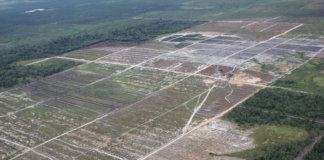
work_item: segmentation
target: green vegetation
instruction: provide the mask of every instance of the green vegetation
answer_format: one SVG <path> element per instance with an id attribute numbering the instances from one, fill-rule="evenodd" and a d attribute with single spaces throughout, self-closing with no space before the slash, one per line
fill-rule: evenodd
<path id="1" fill-rule="evenodd" d="M 111 53 L 111 52 L 104 51 L 90 50 L 78 50 L 74 51 L 64 54 L 64 57 L 66 57 L 80 59 L 91 60 L 95 60 L 99 58 L 107 55 Z"/>
<path id="2" fill-rule="evenodd" d="M 260 62 L 255 58 L 253 58 L 252 61 L 257 64 L 261 65 L 261 71 L 265 73 L 270 71 L 273 72 L 277 72 L 281 70 L 274 65 L 272 64 L 265 64 Z"/>
<path id="3" fill-rule="evenodd" d="M 282 79 L 279 80 L 274 83 L 275 86 L 279 86 L 291 88 L 298 90 L 304 91 L 317 94 L 324 96 L 324 59 L 320 58 L 314 58 L 313 60 L 292 72 L 292 74 L 288 75 Z"/>
<path id="4" fill-rule="evenodd" d="M 324 139 L 322 138 L 314 147 L 312 151 L 308 154 L 307 155 L 304 159 L 307 160 L 322 160 L 324 156 Z"/>
<path id="5" fill-rule="evenodd" d="M 256 132 L 251 136 L 255 138 L 256 148 L 254 149 L 232 154 L 229 155 L 249 159 L 294 159 L 302 149 L 312 141 L 312 137 L 320 130 L 324 129 L 322 125 L 317 123 L 316 120 L 324 119 L 324 97 L 316 95 L 300 93 L 279 89 L 268 89 L 261 90 L 261 91 L 251 98 L 243 103 L 242 105 L 225 115 L 225 119 L 230 120 L 238 124 L 241 128 L 245 129 L 253 127 L 257 127 Z"/>
<path id="6" fill-rule="evenodd" d="M 261 64 L 261 71 L 263 72 L 267 72 L 272 71 L 275 72 L 280 70 L 276 67 L 274 66 L 276 65 L 270 64 Z"/>
<path id="7" fill-rule="evenodd" d="M 297 52 L 292 55 L 295 56 L 297 58 L 301 59 L 305 59 L 308 57 L 305 57 L 305 53 L 303 52 Z"/>

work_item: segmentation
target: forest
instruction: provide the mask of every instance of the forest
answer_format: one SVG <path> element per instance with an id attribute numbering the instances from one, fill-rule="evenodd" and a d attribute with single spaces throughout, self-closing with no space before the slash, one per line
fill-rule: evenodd
<path id="1" fill-rule="evenodd" d="M 324 97 L 318 95 L 312 94 L 299 93 L 285 90 L 281 89 L 263 89 L 253 97 L 244 102 L 242 105 L 226 115 L 226 117 L 240 125 L 251 126 L 258 124 L 265 124 L 288 125 L 298 127 L 303 127 L 307 129 L 311 129 L 314 127 L 318 127 L 315 122 L 317 120 L 324 120 Z"/>

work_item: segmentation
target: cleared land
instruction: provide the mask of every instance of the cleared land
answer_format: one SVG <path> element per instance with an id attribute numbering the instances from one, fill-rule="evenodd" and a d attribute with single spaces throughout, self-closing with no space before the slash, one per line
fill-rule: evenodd
<path id="1" fill-rule="evenodd" d="M 277 38 L 301 25 L 293 23 L 272 22 L 268 20 L 254 20 L 256 21 L 228 22 L 221 21 L 207 23 L 191 29 L 163 37 L 157 40 L 135 44 L 107 42 L 69 53 L 59 59 L 67 59 L 84 62 L 84 64 L 60 73 L 50 76 L 29 84 L 0 94 L 0 129 L 0 147 L 5 153 L 0 152 L 1 156 L 8 159 L 165 159 L 199 159 L 198 157 L 210 157 L 209 153 L 225 154 L 255 148 L 253 138 L 249 137 L 254 130 L 242 131 L 237 129 L 235 124 L 221 120 L 214 121 L 263 88 L 268 84 L 295 69 L 320 52 L 324 46 L 311 44 L 314 40 L 293 38 Z M 231 25 L 234 31 L 227 31 Z M 190 145 L 198 150 L 193 152 Z M 215 25 L 222 27 L 215 30 Z M 303 134 L 302 130 L 295 131 Z M 269 126 L 270 130 L 277 130 Z M 300 42 L 302 40 L 310 43 Z"/>

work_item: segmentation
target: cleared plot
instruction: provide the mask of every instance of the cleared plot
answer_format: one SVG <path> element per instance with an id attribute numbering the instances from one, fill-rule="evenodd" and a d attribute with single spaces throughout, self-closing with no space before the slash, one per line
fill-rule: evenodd
<path id="1" fill-rule="evenodd" d="M 230 58 L 242 60 L 247 60 L 255 56 L 259 53 L 263 51 L 244 51 L 242 52 L 241 52 L 237 54 L 230 57 Z"/>
<path id="2" fill-rule="evenodd" d="M 241 44 L 244 40 L 244 39 L 238 36 L 230 35 L 220 35 L 222 36 L 217 36 L 214 38 L 203 41 L 200 43 L 215 44 L 229 44 L 236 45 Z"/>
<path id="3" fill-rule="evenodd" d="M 217 50 L 197 50 L 193 51 L 192 55 L 193 54 L 197 56 L 212 56 L 221 57 L 225 57 L 230 55 L 234 52 L 228 50 L 221 49 Z"/>
<path id="4" fill-rule="evenodd" d="M 324 41 L 317 40 L 314 40 L 310 43 L 308 44 L 310 45 L 322 47 L 324 47 Z"/>
<path id="5" fill-rule="evenodd" d="M 149 67 L 164 69 L 172 68 L 173 67 L 179 65 L 179 62 L 175 60 L 170 60 L 166 58 L 162 57 L 163 58 L 158 58 L 147 62 L 142 65 L 142 66 Z"/>
<path id="6" fill-rule="evenodd" d="M 40 152 L 45 155 L 54 159 L 67 160 L 75 159 L 80 160 L 94 160 L 92 159 L 100 160 L 108 160 L 106 159 L 113 160 L 119 160 L 119 158 L 117 157 L 112 156 L 107 153 L 98 150 L 94 148 L 86 148 L 79 146 L 77 146 L 61 140 L 55 140 L 37 148 L 35 149 L 39 152 Z"/>
<path id="7" fill-rule="evenodd" d="M 128 105 L 135 102 L 139 100 L 145 96 L 181 78 L 183 78 L 183 75 L 179 75 L 172 73 L 167 72 L 148 69 L 134 68 L 117 76 L 107 80 L 105 80 L 91 86 L 72 92 L 62 97 L 58 97 L 54 100 L 45 103 L 50 107 L 58 108 L 61 110 L 65 108 L 72 108 L 70 107 L 85 109 L 94 112 L 98 114 L 105 114 Z"/>
<path id="8" fill-rule="evenodd" d="M 47 102 L 47 105 L 45 106 L 58 108 L 63 107 L 65 108 L 63 109 L 70 107 L 78 108 L 88 110 L 97 113 L 99 116 L 99 114 L 103 114 L 111 112 L 117 108 L 119 108 L 124 104 L 121 104 L 112 100 L 102 100 L 100 98 L 87 96 L 83 95 L 76 94 L 74 95 L 67 95 L 63 97 L 58 98 L 55 100 Z M 102 101 L 100 102 L 94 101 L 96 100 L 100 100 Z"/>
<path id="9" fill-rule="evenodd" d="M 296 37 L 301 38 L 301 37 L 304 38 L 313 39 L 319 39 L 323 40 L 323 32 L 324 25 L 321 23 L 311 23 L 307 24 L 307 23 L 302 26 L 288 33 L 285 37 L 294 38 Z M 324 45 L 323 41 L 317 40 L 316 41 L 315 43 Z"/>
<path id="10" fill-rule="evenodd" d="M 196 43 L 198 44 L 194 44 L 188 47 L 188 49 L 199 50 L 222 50 L 230 46 L 223 44 L 210 44 L 200 43 Z"/>
<path id="11" fill-rule="evenodd" d="M 10 116 L 6 117 L 0 119 L 1 125 L 0 137 L 4 138 L 17 143 L 30 147 L 34 146 L 51 138 L 61 134 L 66 131 L 72 128 L 76 127 L 93 119 L 98 115 L 87 110 L 76 108 L 70 108 L 63 111 L 45 106 L 36 106 L 36 107 L 25 110 L 23 112 L 19 112 Z"/>
<path id="12" fill-rule="evenodd" d="M 76 70 L 71 70 L 73 71 L 69 71 L 62 73 L 60 73 L 50 77 L 32 83 L 21 87 L 18 90 L 26 94 L 32 99 L 36 101 L 40 101 L 50 99 L 48 98 L 53 98 L 64 95 L 70 91 L 74 89 L 77 89 L 82 87 L 88 84 L 104 77 L 106 76 L 102 75 L 101 75 L 90 73 L 81 72 Z"/>
<path id="13" fill-rule="evenodd" d="M 72 85 L 77 86 L 85 86 L 102 78 L 106 76 L 102 75 L 84 72 L 76 70 L 71 70 L 73 71 L 70 71 L 55 75 L 50 78 L 55 81 L 62 82 Z"/>
<path id="14" fill-rule="evenodd" d="M 111 103 L 115 104 L 117 103 L 122 104 L 126 104 L 130 103 L 135 102 L 140 99 L 146 95 L 143 93 L 134 91 L 120 87 L 119 85 L 110 80 L 106 80 L 84 89 L 79 92 L 80 96 L 83 96 L 88 98 L 93 99 L 96 97 L 100 99 L 95 99 L 97 100 L 102 99 L 112 101 Z"/>
<path id="15" fill-rule="evenodd" d="M 0 159 L 9 159 L 13 157 L 18 154 L 26 148 L 20 147 L 18 146 L 13 144 L 6 141 L 0 140 Z"/>
<path id="16" fill-rule="evenodd" d="M 35 153 L 35 152 L 30 151 L 28 152 L 27 153 L 20 156 L 15 159 L 20 160 L 32 160 L 30 159 L 35 160 L 49 160 L 51 159 L 46 157 L 40 156 L 41 155 Z"/>
<path id="17" fill-rule="evenodd" d="M 124 73 L 123 73 L 118 76 L 113 78 L 112 80 L 114 83 L 122 88 L 137 92 L 150 93 L 154 91 L 156 91 L 176 81 L 181 79 L 185 75 L 179 74 L 175 74 L 175 73 L 157 70 L 152 69 L 134 68 Z"/>
<path id="18" fill-rule="evenodd" d="M 28 95 L 32 100 L 37 101 L 42 101 L 46 100 L 50 98 L 53 98 L 60 95 L 61 94 L 65 93 L 67 89 L 63 88 L 58 87 L 60 86 L 51 85 L 47 85 L 47 84 L 40 81 L 34 83 L 27 85 L 26 85 L 20 88 L 20 92 L 21 91 Z"/>
<path id="19" fill-rule="evenodd" d="M 275 77 L 271 75 L 266 73 L 258 72 L 250 70 L 241 70 L 238 68 L 234 69 L 233 67 L 217 65 L 212 65 L 198 73 L 199 74 L 210 76 L 217 78 L 221 78 L 226 79 L 230 76 L 235 76 L 230 80 L 235 83 L 264 83 L 268 82 L 274 78 Z"/>
<path id="20" fill-rule="evenodd" d="M 234 68 L 232 67 L 217 65 L 212 65 L 198 73 L 198 74 L 207 75 L 205 76 L 220 77 L 227 77 Z"/>
<path id="21" fill-rule="evenodd" d="M 253 71 L 265 73 L 276 76 L 282 75 L 291 70 L 294 69 L 307 60 L 311 57 L 312 57 L 314 53 L 312 52 L 294 52 L 285 50 L 273 49 L 269 50 L 265 53 L 260 54 L 256 56 L 252 59 L 248 61 L 243 63 L 240 67 Z"/>
<path id="22" fill-rule="evenodd" d="M 258 23 L 254 23 L 243 28 L 242 33 L 245 33 L 249 35 L 254 36 L 259 40 L 266 40 L 274 36 L 278 35 L 295 27 L 299 25 L 298 24 L 292 23 L 287 23 L 279 22 L 273 23 L 275 22 L 256 22 Z"/>
<path id="23" fill-rule="evenodd" d="M 255 22 L 257 23 L 252 23 L 252 24 L 245 27 L 244 28 L 248 30 L 256 31 L 257 32 L 261 32 L 266 31 L 265 29 L 269 28 L 269 30 L 272 26 L 276 25 L 276 23 L 268 22 Z"/>
<path id="24" fill-rule="evenodd" d="M 198 77 L 192 77 L 172 87 L 162 91 L 123 110 L 118 111 L 93 124 L 62 137 L 60 139 L 66 142 L 85 148 L 101 148 L 103 151 L 122 158 L 136 159 L 142 156 L 165 143 L 181 133 L 182 129 L 185 125 L 191 114 L 193 109 L 183 104 L 190 103 L 191 99 L 198 95 L 203 93 L 206 88 L 206 84 Z"/>
<path id="25" fill-rule="evenodd" d="M 136 46 L 138 44 L 133 43 L 119 42 L 113 42 L 107 41 L 109 42 L 104 42 L 90 46 L 84 49 L 88 49 L 100 51 L 115 52 L 117 52 L 121 50 Z"/>
<path id="26" fill-rule="evenodd" d="M 176 35 L 172 35 L 168 37 L 162 39 L 161 41 L 165 41 L 178 43 L 182 42 L 180 43 L 196 42 L 204 40 L 208 38 L 206 35 L 198 34 L 185 34 L 179 35 L 180 34 Z"/>
<path id="27" fill-rule="evenodd" d="M 324 49 L 323 51 L 319 53 L 316 57 L 320 58 L 324 58 Z"/>
<path id="28" fill-rule="evenodd" d="M 175 45 L 176 48 L 181 49 L 193 44 L 190 43 L 179 43 Z"/>
<path id="29" fill-rule="evenodd" d="M 206 66 L 206 65 L 202 63 L 186 62 L 182 62 L 180 65 L 173 68 L 171 69 L 174 71 L 182 72 L 187 73 L 194 73 L 202 68 Z"/>
<path id="30" fill-rule="evenodd" d="M 280 34 L 296 26 L 297 26 L 297 24 L 291 23 L 272 22 L 258 21 L 251 22 L 247 21 L 215 21 L 213 22 L 205 23 L 187 30 L 185 30 L 189 32 L 208 33 L 219 33 L 217 34 L 224 33 L 235 34 L 239 33 L 240 37 L 245 40 L 255 41 L 259 41 L 266 40 L 272 37 Z"/>
<path id="31" fill-rule="evenodd" d="M 187 50 L 180 50 L 173 53 L 163 55 L 161 58 L 166 59 L 179 61 L 184 62 L 190 62 L 206 64 L 213 64 L 219 61 L 219 60 L 223 58 L 218 56 L 200 55 L 194 54 L 194 50 L 190 50 L 186 49 Z"/>
<path id="32" fill-rule="evenodd" d="M 144 61 L 160 55 L 166 52 L 152 49 L 142 48 L 132 48 L 121 52 L 110 54 L 101 61 L 114 62 L 126 64 L 136 64 L 140 63 Z"/>
<path id="33" fill-rule="evenodd" d="M 177 160 L 190 159 L 194 160 L 209 159 L 214 159 L 209 155 L 210 153 L 223 154 L 232 153 L 254 148 L 255 146 L 253 138 L 249 137 L 252 131 L 244 131 L 236 129 L 236 125 L 230 122 L 225 121 L 221 120 L 215 120 L 209 124 L 190 133 L 166 148 L 151 156 L 146 159 L 151 160 L 165 160 L 170 159 Z M 230 159 L 232 158 L 226 157 L 222 157 L 219 159 Z"/>
<path id="34" fill-rule="evenodd" d="M 163 91 L 156 95 L 150 97 L 131 106 L 124 110 L 120 111 L 82 129 L 62 137 L 61 140 L 84 148 L 102 148 L 103 151 L 122 158 L 137 159 L 149 153 L 165 144 L 171 140 L 182 134 L 184 128 L 188 122 L 198 104 L 203 102 L 204 97 L 207 96 L 207 85 L 215 84 L 215 82 L 210 83 L 210 80 L 203 79 L 198 77 L 193 77 Z M 220 98 L 215 98 L 215 94 L 212 93 L 203 107 L 202 112 L 197 113 L 197 119 L 195 116 L 195 121 L 189 124 L 190 126 L 201 122 L 204 118 L 208 118 L 227 109 L 221 102 L 218 103 Z M 230 99 L 233 103 L 249 94 L 244 88 L 236 89 Z M 226 97 L 226 92 L 220 90 L 222 89 L 217 87 L 222 97 Z M 224 82 L 216 82 L 217 86 L 225 86 Z M 228 103 L 224 99 L 221 101 Z M 230 92 L 227 88 L 227 94 Z M 214 108 L 217 103 L 219 104 Z"/>
<path id="35" fill-rule="evenodd" d="M 210 94 L 208 98 L 204 104 L 199 111 L 194 119 L 195 123 L 198 124 L 203 120 L 211 118 L 223 112 L 235 104 L 239 102 L 243 99 L 260 89 L 259 87 L 251 86 L 250 85 L 232 84 L 229 87 L 224 81 L 222 85 L 224 87 L 220 88 L 215 88 Z"/>
<path id="36" fill-rule="evenodd" d="M 16 90 L 14 90 L 9 92 L 4 92 L 1 94 L 0 95 L 0 117 L 3 116 L 7 115 L 11 113 L 27 107 L 35 103 L 25 94 Z"/>
<path id="37" fill-rule="evenodd" d="M 117 76 L 97 83 L 91 86 L 89 86 L 73 92 L 71 92 L 63 97 L 59 97 L 48 105 L 60 108 L 61 105 L 66 107 L 70 106 L 84 109 L 92 111 L 98 114 L 104 114 L 126 106 L 139 100 L 145 96 L 183 77 L 183 76 L 172 73 L 167 72 L 148 69 L 134 68 Z"/>
<path id="38" fill-rule="evenodd" d="M 316 41 L 308 39 L 295 38 L 286 43 L 289 44 L 304 45 L 316 45 L 314 46 L 320 45 L 320 43 L 318 44 L 317 45 Z"/>
<path id="39" fill-rule="evenodd" d="M 54 140 L 42 146 L 37 148 L 38 151 L 41 152 L 49 157 L 62 160 L 74 159 L 83 154 L 88 154 L 86 153 L 90 151 L 90 149 L 84 149 L 78 146 L 69 145 L 69 144 L 63 141 L 58 140 Z M 55 157 L 50 154 L 57 153 L 55 156 Z M 53 150 L 54 149 L 56 150 Z"/>
<path id="40" fill-rule="evenodd" d="M 323 47 L 311 46 L 301 46 L 296 49 L 297 51 L 312 52 L 317 52 L 321 50 L 322 48 L 323 50 Z"/>
<path id="41" fill-rule="evenodd" d="M 176 48 L 177 44 L 169 43 L 167 43 L 159 41 L 147 41 L 142 43 L 138 46 L 137 47 L 141 48 L 145 48 L 159 50 L 172 51 L 177 50 L 179 46 L 177 47 Z"/>
<path id="42" fill-rule="evenodd" d="M 75 159 L 80 160 L 91 160 L 95 159 L 98 160 L 108 160 L 106 159 L 113 160 L 120 160 L 118 157 L 114 157 L 110 155 L 108 154 L 110 153 L 107 153 L 99 151 L 92 151 L 94 150 L 86 152 L 86 154 L 81 155 Z"/>
<path id="43" fill-rule="evenodd" d="M 146 67 L 151 67 L 161 69 L 167 69 L 167 70 L 180 72 L 187 73 L 193 73 L 202 67 L 206 66 L 204 65 L 206 64 L 192 62 L 188 62 L 176 60 L 171 60 L 165 57 L 160 57 L 162 58 L 158 58 L 151 61 L 149 61 L 146 63 L 142 65 Z"/>
<path id="44" fill-rule="evenodd" d="M 91 60 L 95 60 L 99 58 L 107 55 L 111 53 L 112 53 L 112 52 L 96 50 L 85 49 L 79 50 L 78 50 L 67 53 L 62 56 L 72 58 L 78 59 Z"/>
<path id="45" fill-rule="evenodd" d="M 271 33 L 275 35 L 282 33 L 299 25 L 300 24 L 292 23 L 278 22 L 280 23 L 276 23 L 272 25 L 271 26 L 271 27 L 264 28 L 262 32 L 267 33 Z"/>
<path id="46" fill-rule="evenodd" d="M 290 74 L 274 83 L 274 85 L 278 86 L 287 87 L 291 88 L 308 92 L 316 93 L 317 94 L 324 95 L 324 59 L 320 58 L 315 58 L 308 63 L 295 70 Z"/>
<path id="47" fill-rule="evenodd" d="M 106 75 L 111 75 L 115 73 L 118 73 L 123 70 L 127 68 L 127 66 L 123 65 L 118 65 L 103 63 L 91 63 L 86 65 L 85 65 L 77 69 L 78 71 L 88 73 L 98 74 L 108 76 Z"/>
<path id="48" fill-rule="evenodd" d="M 269 82 L 275 78 L 274 76 L 267 73 L 258 72 L 250 70 L 242 70 L 244 71 L 240 71 L 234 74 L 234 78 L 233 76 L 232 81 L 234 83 L 241 83 L 258 84 L 265 84 Z"/>
<path id="49" fill-rule="evenodd" d="M 179 50 L 175 52 L 169 53 L 162 56 L 163 59 L 174 60 L 186 62 L 191 62 L 205 64 L 214 64 L 218 63 L 226 57 L 228 57 L 245 49 L 250 46 L 241 46 L 226 44 L 213 44 L 197 43 L 185 49 Z M 264 48 L 256 47 L 254 48 L 248 49 L 249 52 L 253 52 L 262 50 Z M 235 63 L 241 60 L 239 58 L 236 62 L 234 59 L 233 63 Z M 232 63 L 231 61 L 227 63 Z"/>
<path id="50" fill-rule="evenodd" d="M 229 57 L 230 58 L 224 59 L 226 60 L 221 61 L 218 63 L 217 64 L 225 66 L 233 67 L 233 68 L 245 62 L 246 61 L 245 59 L 241 59 Z"/>

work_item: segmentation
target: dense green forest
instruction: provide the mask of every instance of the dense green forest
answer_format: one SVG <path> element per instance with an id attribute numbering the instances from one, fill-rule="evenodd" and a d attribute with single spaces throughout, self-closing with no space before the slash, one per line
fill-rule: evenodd
<path id="1" fill-rule="evenodd" d="M 284 125 L 288 125 L 298 127 L 303 127 L 307 129 L 311 129 L 316 126 L 314 120 L 324 120 L 324 97 L 318 95 L 301 93 L 294 92 L 281 89 L 264 89 L 248 100 L 244 102 L 241 106 L 235 109 L 226 115 L 226 119 L 227 118 L 241 125 L 246 126 L 252 126 L 258 124 L 267 124 Z"/>
<path id="2" fill-rule="evenodd" d="M 176 32 L 193 26 L 202 23 L 201 21 L 183 21 L 161 20 L 156 20 L 145 23 L 132 26 L 127 26 L 123 28 L 117 29 L 111 32 L 104 33 L 98 34 L 91 34 L 87 33 L 70 36 L 62 37 L 52 41 L 31 45 L 25 45 L 13 48 L 12 49 L 0 50 L 0 54 L 2 58 L 0 60 L 0 77 L 2 77 L 0 80 L 0 88 L 9 88 L 23 83 L 30 82 L 25 80 L 31 72 L 32 68 L 19 65 L 18 66 L 17 62 L 25 60 L 40 58 L 44 58 L 63 54 L 70 51 L 88 46 L 92 44 L 97 43 L 104 41 L 117 41 L 138 42 L 146 40 L 152 39 L 160 35 Z M 34 72 L 33 75 L 39 73 L 38 77 L 39 76 L 45 76 L 41 72 Z M 43 71 L 50 68 L 42 68 Z M 55 73 L 50 71 L 48 72 Z M 22 81 L 19 79 L 23 79 Z"/>
<path id="3" fill-rule="evenodd" d="M 283 143 L 279 143 L 280 141 L 276 143 L 262 146 L 255 149 L 232 154 L 230 155 L 250 159 L 292 159 L 307 145 L 311 142 L 313 137 L 324 128 L 322 124 L 315 122 L 324 119 L 324 97 L 318 95 L 301 93 L 279 89 L 272 89 L 268 88 L 260 91 L 254 96 L 246 101 L 240 106 L 228 113 L 224 118 L 225 119 L 235 122 L 242 128 L 248 129 L 247 128 L 271 125 L 278 126 L 286 126 L 304 129 L 307 130 L 310 135 L 305 139 Z M 283 131 L 283 133 L 288 132 L 292 132 L 288 130 L 287 131 Z M 265 136 L 266 140 L 269 136 Z"/>

